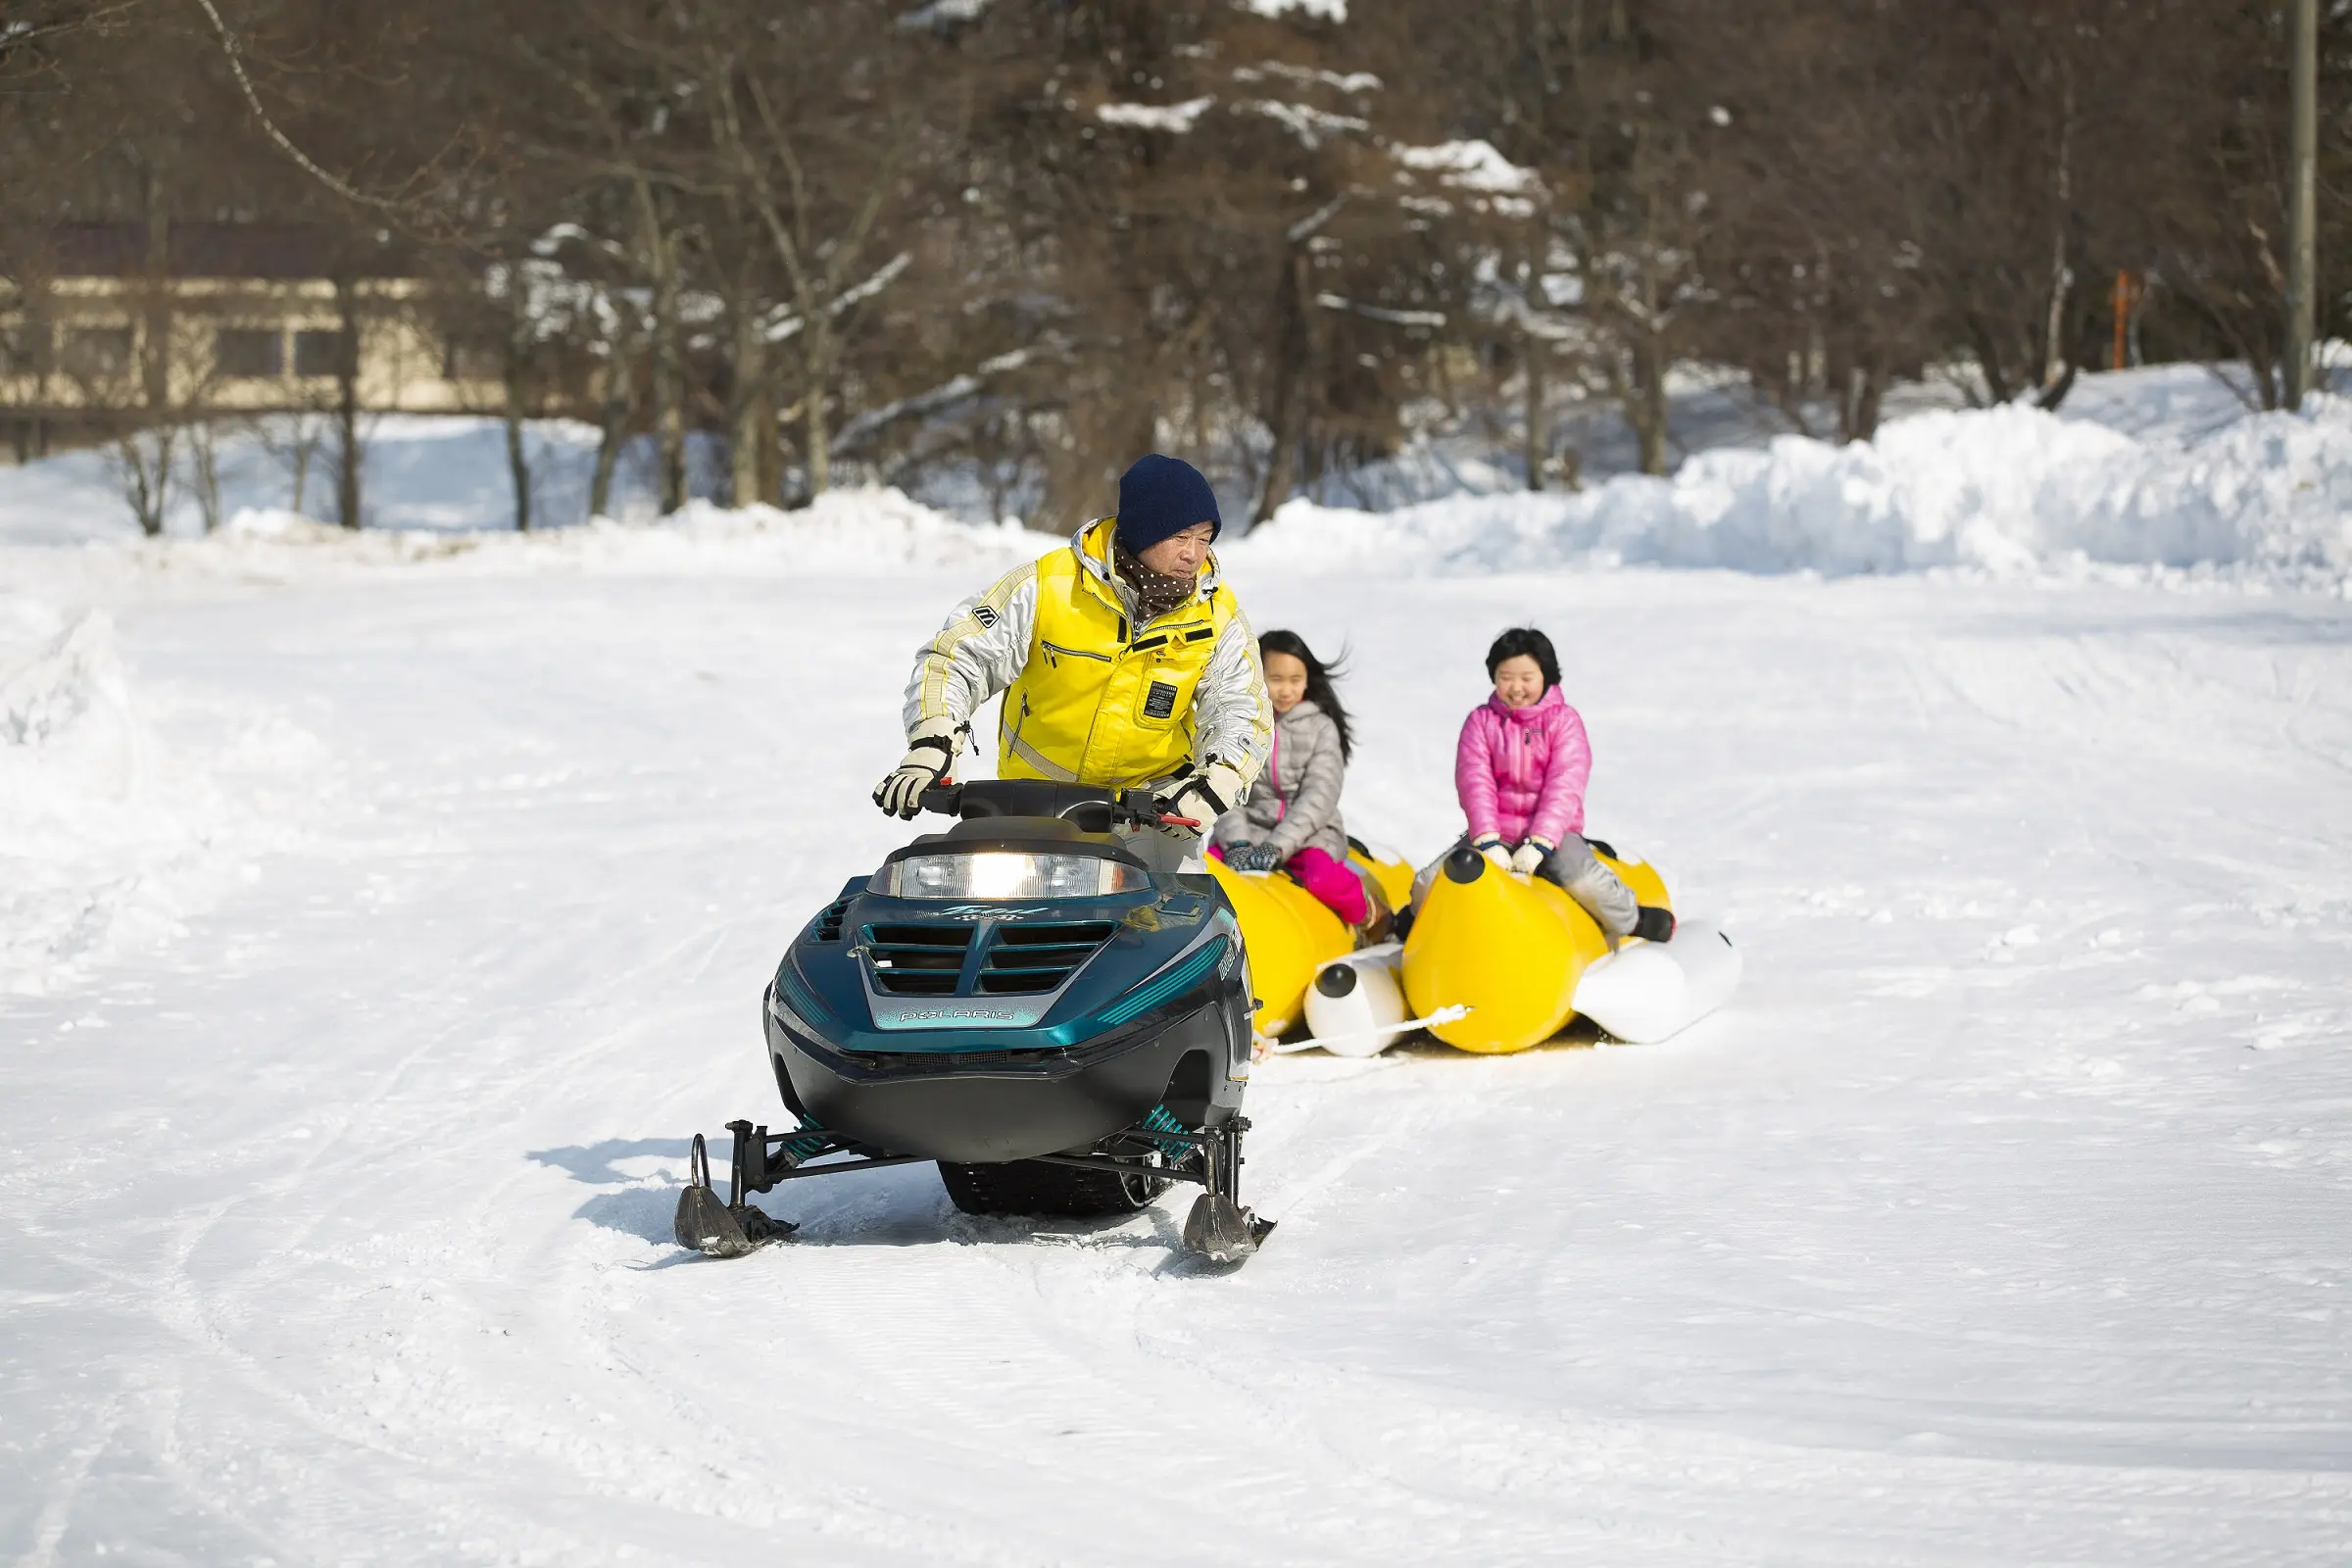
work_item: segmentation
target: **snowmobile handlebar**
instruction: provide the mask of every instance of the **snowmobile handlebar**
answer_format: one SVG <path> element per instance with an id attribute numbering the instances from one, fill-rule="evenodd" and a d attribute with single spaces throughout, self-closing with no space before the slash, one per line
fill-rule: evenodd
<path id="1" fill-rule="evenodd" d="M 1086 831 L 1107 831 L 1115 827 L 1180 827 L 1198 830 L 1202 826 L 1197 819 L 1173 814 L 1166 802 L 1144 788 L 1125 789 L 1036 780 L 945 781 L 923 792 L 918 802 L 923 810 L 967 819 L 999 817 L 1055 817 L 1070 820 Z"/>

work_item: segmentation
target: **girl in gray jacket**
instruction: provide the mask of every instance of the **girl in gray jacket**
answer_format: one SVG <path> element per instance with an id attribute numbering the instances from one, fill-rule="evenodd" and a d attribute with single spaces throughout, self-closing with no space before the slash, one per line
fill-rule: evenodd
<path id="1" fill-rule="evenodd" d="M 1332 684 L 1336 669 L 1323 663 L 1296 633 L 1276 629 L 1258 639 L 1266 691 L 1275 714 L 1274 737 L 1267 762 L 1241 806 L 1218 820 L 1209 850 L 1239 871 L 1284 869 L 1349 925 L 1363 927 L 1373 914 L 1363 882 L 1348 863 L 1348 845 L 1339 809 L 1345 770 L 1352 749 L 1348 719 Z"/>

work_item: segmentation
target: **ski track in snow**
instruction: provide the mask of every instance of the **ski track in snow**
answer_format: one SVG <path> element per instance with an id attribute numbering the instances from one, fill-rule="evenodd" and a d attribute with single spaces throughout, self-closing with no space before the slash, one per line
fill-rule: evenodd
<path id="1" fill-rule="evenodd" d="M 863 799 L 896 755 L 896 694 L 914 642 L 985 570 L 802 581 L 646 569 L 501 579 L 426 563 L 165 591 L 131 576 L 107 589 L 133 680 L 290 714 L 336 759 L 335 813 L 172 935 L 0 1004 L 0 1560 L 46 1563 L 1097 1562 L 2063 1563 L 2325 1563 L 2352 1555 L 2352 1363 L 2345 1332 L 2352 1039 L 2352 611 L 2317 599 L 1707 574 L 1316 580 L 1236 557 L 1252 619 L 1350 651 L 1363 748 L 1348 791 L 1350 827 L 1426 857 L 1454 832 L 1450 748 L 1494 630 L 1532 617 L 1553 630 L 1596 746 L 1592 830 L 1661 863 L 1686 908 L 1720 917 L 1749 954 L 1735 1006 L 1673 1043 L 1484 1059 L 1408 1047 L 1368 1064 L 1298 1055 L 1260 1067 L 1247 1193 L 1283 1227 L 1245 1270 L 1205 1272 L 1174 1249 L 1183 1194 L 1114 1226 L 963 1218 L 923 1166 L 782 1187 L 764 1202 L 806 1226 L 797 1241 L 729 1264 L 680 1254 L 667 1236 L 690 1133 L 778 1109 L 756 1023 L 760 986 L 801 921 L 900 836 Z"/>

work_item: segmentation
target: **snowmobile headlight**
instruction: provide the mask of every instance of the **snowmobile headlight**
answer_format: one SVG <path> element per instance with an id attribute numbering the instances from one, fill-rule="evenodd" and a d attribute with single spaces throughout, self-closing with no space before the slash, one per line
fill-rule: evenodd
<path id="1" fill-rule="evenodd" d="M 907 857 L 887 866 L 873 878 L 868 891 L 899 898 L 982 901 L 1090 898 L 1144 890 L 1150 882 L 1145 873 L 1130 864 L 1103 857 L 993 851 L 973 853 Z"/>

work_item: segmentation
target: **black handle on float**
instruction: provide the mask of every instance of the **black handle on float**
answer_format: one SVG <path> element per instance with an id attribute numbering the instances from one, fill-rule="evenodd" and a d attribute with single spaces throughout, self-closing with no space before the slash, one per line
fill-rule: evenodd
<path id="1" fill-rule="evenodd" d="M 1483 853 L 1467 844 L 1461 844 L 1449 853 L 1444 864 L 1445 876 L 1458 884 L 1474 883 L 1488 869 L 1489 859 Z"/>

